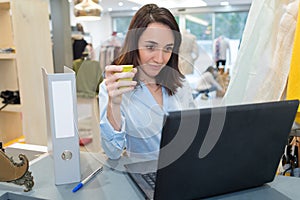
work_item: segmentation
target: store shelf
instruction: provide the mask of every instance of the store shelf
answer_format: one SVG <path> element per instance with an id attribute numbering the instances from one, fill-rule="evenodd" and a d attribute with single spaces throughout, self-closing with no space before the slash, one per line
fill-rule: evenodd
<path id="1" fill-rule="evenodd" d="M 16 54 L 14 53 L 6 53 L 8 54 L 4 53 L 0 53 L 0 60 L 3 59 L 16 59 Z"/>
<path id="2" fill-rule="evenodd" d="M 53 73 L 53 61 L 50 30 L 49 23 L 49 2 L 44 0 L 0 0 L 0 49 L 2 49 L 0 56 L 0 91 L 11 90 L 20 92 L 20 98 L 23 105 L 7 105 L 0 113 L 0 140 L 11 140 L 24 135 L 28 143 L 33 144 L 47 144 L 47 124 L 46 113 L 44 98 L 43 81 L 41 71 L 41 66 L 44 66 L 49 73 Z M 37 49 L 34 54 L 28 49 Z M 4 104 L 0 103 L 0 108 Z"/>
<path id="3" fill-rule="evenodd" d="M 3 111 L 10 112 L 21 112 L 22 110 L 22 105 L 18 104 L 10 104 L 8 105 L 4 108 L 0 112 L 5 112 Z M 0 103 L 0 108 L 3 106 L 5 105 L 1 102 Z"/>
<path id="4" fill-rule="evenodd" d="M 5 9 L 6 10 L 10 9 L 10 0 L 0 0 L 0 9 Z"/>

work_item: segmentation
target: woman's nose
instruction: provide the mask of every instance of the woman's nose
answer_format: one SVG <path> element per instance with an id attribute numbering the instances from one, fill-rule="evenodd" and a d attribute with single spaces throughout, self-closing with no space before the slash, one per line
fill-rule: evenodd
<path id="1" fill-rule="evenodd" d="M 154 57 L 155 62 L 160 63 L 158 64 L 162 64 L 164 60 L 164 54 L 163 49 L 158 49 L 156 50 L 155 59 Z"/>

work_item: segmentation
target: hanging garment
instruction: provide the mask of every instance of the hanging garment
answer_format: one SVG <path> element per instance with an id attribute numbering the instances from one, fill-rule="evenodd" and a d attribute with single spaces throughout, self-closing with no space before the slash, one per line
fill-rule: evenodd
<path id="1" fill-rule="evenodd" d="M 73 60 L 79 59 L 82 58 L 83 54 L 84 51 L 88 43 L 82 38 L 83 39 L 75 39 L 73 42 Z"/>
<path id="2" fill-rule="evenodd" d="M 226 64 L 227 59 L 228 61 L 228 63 L 231 64 L 231 52 L 229 39 L 221 35 L 217 38 L 215 39 L 214 44 L 214 57 L 217 69 L 221 65 L 225 66 Z"/>
<path id="3" fill-rule="evenodd" d="M 109 65 L 116 59 L 120 52 L 122 44 L 122 40 L 114 34 L 114 32 L 113 31 L 112 37 L 102 43 L 100 50 L 99 59 L 101 70 L 104 71 L 105 67 L 105 66 Z"/>
<path id="4" fill-rule="evenodd" d="M 105 66 L 110 65 L 114 60 L 119 55 L 121 47 L 117 46 L 102 46 L 100 50 L 100 54 L 99 59 L 102 72 L 103 71 L 104 71 Z"/>
<path id="5" fill-rule="evenodd" d="M 220 60 L 220 42 L 221 38 L 217 38 L 215 45 L 215 61 Z"/>
<path id="6" fill-rule="evenodd" d="M 300 14 L 298 14 L 297 21 L 297 23 L 295 35 L 293 48 L 291 61 L 290 70 L 287 87 L 287 99 L 299 99 L 300 101 L 300 81 L 299 77 L 300 73 L 300 59 L 299 54 L 300 56 Z M 299 106 L 295 121 L 299 124 L 300 124 L 300 108 Z M 300 4 L 298 4 L 298 11 L 300 7 Z"/>
<path id="7" fill-rule="evenodd" d="M 185 75 L 188 74 L 192 74 L 194 71 L 194 64 L 197 59 L 199 55 L 199 51 L 198 47 L 197 40 L 196 36 L 192 34 L 185 30 L 182 33 L 182 42 L 180 47 L 179 56 L 179 69 L 181 73 Z"/>
<path id="8" fill-rule="evenodd" d="M 299 0 L 290 1 L 258 0 L 254 0 L 251 6 L 246 24 L 245 29 L 240 48 L 227 92 L 223 100 L 225 104 L 231 104 L 250 103 L 276 100 L 280 100 L 285 88 L 290 66 L 291 51 L 291 47 L 293 43 L 296 24 L 296 18 L 298 11 Z"/>
<path id="9" fill-rule="evenodd" d="M 83 60 L 80 65 L 81 66 L 77 67 L 76 74 L 76 84 L 77 96 L 88 98 L 95 98 L 98 93 L 99 89 L 99 85 L 102 81 L 103 79 L 102 74 L 102 70 L 100 69 L 100 65 L 98 61 L 90 60 Z M 77 61 L 77 64 L 81 62 Z"/>

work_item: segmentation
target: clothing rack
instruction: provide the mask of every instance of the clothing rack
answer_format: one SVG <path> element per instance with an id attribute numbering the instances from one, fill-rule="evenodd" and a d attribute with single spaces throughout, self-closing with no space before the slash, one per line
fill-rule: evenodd
<path id="1" fill-rule="evenodd" d="M 120 46 L 108 45 L 104 45 L 106 46 L 101 46 L 99 58 L 100 66 L 102 71 L 104 71 L 105 66 L 110 65 L 119 54 L 120 52 L 121 47 Z"/>

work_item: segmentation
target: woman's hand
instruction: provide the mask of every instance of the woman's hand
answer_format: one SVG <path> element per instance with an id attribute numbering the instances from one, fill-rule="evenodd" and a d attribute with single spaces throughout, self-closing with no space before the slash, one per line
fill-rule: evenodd
<path id="1" fill-rule="evenodd" d="M 105 82 L 108 93 L 110 103 L 117 104 L 121 104 L 122 98 L 122 94 L 133 90 L 137 83 L 136 81 L 128 80 L 119 80 L 122 79 L 127 78 L 132 79 L 135 75 L 138 69 L 134 68 L 133 68 L 131 72 L 122 72 L 122 66 L 116 65 L 107 65 L 105 69 Z"/>
<path id="2" fill-rule="evenodd" d="M 112 126 L 115 130 L 120 131 L 121 129 L 121 116 L 120 105 L 122 101 L 122 95 L 125 93 L 133 90 L 137 83 L 136 81 L 128 80 L 121 80 L 119 79 L 127 78 L 132 79 L 135 75 L 138 69 L 134 68 L 133 68 L 131 72 L 122 72 L 123 69 L 122 66 L 114 65 L 110 65 L 105 67 L 105 82 L 109 98 L 108 102 L 107 111 L 107 117 L 110 122 Z"/>

